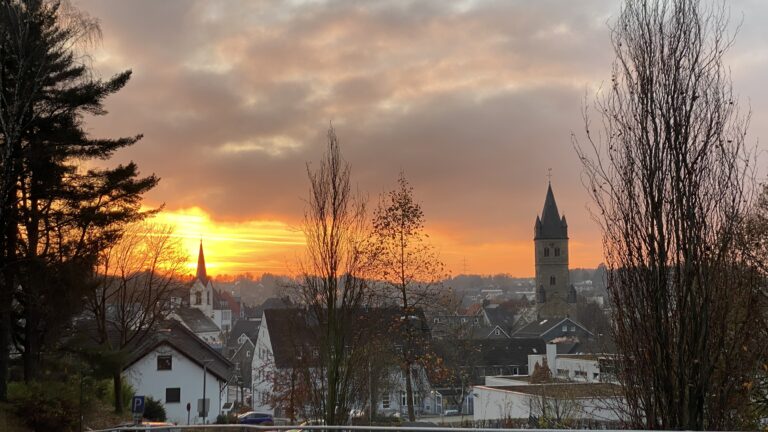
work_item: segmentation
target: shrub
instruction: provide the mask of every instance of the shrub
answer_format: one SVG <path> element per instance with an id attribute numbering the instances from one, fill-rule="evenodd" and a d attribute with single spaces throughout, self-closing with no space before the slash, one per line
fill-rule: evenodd
<path id="1" fill-rule="evenodd" d="M 79 422 L 80 404 L 80 387 L 77 383 L 56 381 L 48 381 L 46 382 L 35 382 L 28 384 L 15 382 L 9 385 L 9 398 L 16 414 L 26 422 L 29 427 L 36 431 L 74 431 Z M 83 407 L 84 412 L 87 407 Z"/>
<path id="2" fill-rule="evenodd" d="M 166 421 L 166 413 L 163 403 L 151 397 L 145 397 L 145 405 L 144 418 L 151 421 Z"/>
<path id="3" fill-rule="evenodd" d="M 216 424 L 234 424 L 238 423 L 238 419 L 236 414 L 235 414 L 231 412 L 227 414 L 219 414 L 216 419 Z"/>
<path id="4" fill-rule="evenodd" d="M 123 379 L 121 389 L 122 391 L 123 407 L 125 411 L 130 411 L 130 406 L 131 400 L 135 393 L 134 389 L 132 388 L 130 384 Z M 108 379 L 106 384 L 108 392 L 107 394 L 109 403 L 114 407 L 114 385 L 112 379 Z"/>

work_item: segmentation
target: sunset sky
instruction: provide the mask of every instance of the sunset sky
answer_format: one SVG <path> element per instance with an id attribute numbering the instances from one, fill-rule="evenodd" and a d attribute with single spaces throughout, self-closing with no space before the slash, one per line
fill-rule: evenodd
<path id="1" fill-rule="evenodd" d="M 381 192 L 393 188 L 400 169 L 405 172 L 426 215 L 428 229 L 451 273 L 533 275 L 533 222 L 543 206 L 549 167 L 559 210 L 568 217 L 572 267 L 595 267 L 601 260 L 599 231 L 590 217 L 588 197 L 581 183 L 581 170 L 571 142 L 571 133 L 581 136 L 583 103 L 610 77 L 611 53 L 608 24 L 618 11 L 618 0 L 380 1 L 312 1 L 72 0 L 74 4 L 100 20 L 104 37 L 92 54 L 93 68 L 104 77 L 131 68 L 134 76 L 127 87 L 107 101 L 108 116 L 86 120 L 93 136 L 117 137 L 144 133 L 144 140 L 121 152 L 109 163 L 136 161 L 144 174 L 155 173 L 163 180 L 145 199 L 148 206 L 166 205 L 160 221 L 175 224 L 195 262 L 198 243 L 204 241 L 210 274 L 290 273 L 304 241 L 298 229 L 308 188 L 305 163 L 319 160 L 329 122 L 333 122 L 357 187 L 374 201 Z M 762 154 L 768 131 L 768 0 L 728 0 L 734 24 L 742 25 L 727 61 L 742 104 L 753 109 L 750 139 Z"/>

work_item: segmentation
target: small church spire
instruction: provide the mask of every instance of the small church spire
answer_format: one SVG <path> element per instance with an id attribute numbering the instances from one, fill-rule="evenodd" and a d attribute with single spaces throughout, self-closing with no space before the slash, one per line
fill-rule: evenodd
<path id="1" fill-rule="evenodd" d="M 196 276 L 203 284 L 207 283 L 207 274 L 204 255 L 203 249 L 202 238 L 200 241 L 198 260 L 197 271 Z"/>

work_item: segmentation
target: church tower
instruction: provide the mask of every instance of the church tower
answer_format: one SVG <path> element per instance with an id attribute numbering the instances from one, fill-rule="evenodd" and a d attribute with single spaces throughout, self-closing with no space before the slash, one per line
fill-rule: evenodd
<path id="1" fill-rule="evenodd" d="M 197 270 L 195 279 L 190 290 L 190 298 L 189 303 L 191 307 L 199 309 L 206 315 L 213 318 L 214 314 L 214 296 L 213 287 L 211 281 L 207 276 L 207 272 L 204 255 L 202 240 L 200 241 Z"/>
<path id="2" fill-rule="evenodd" d="M 550 183 L 548 187 L 543 209 L 541 215 L 537 216 L 534 229 L 536 289 L 536 294 L 538 313 L 541 318 L 562 317 L 569 315 L 572 304 L 576 302 L 575 290 L 569 280 L 569 268 L 568 229 L 565 216 L 560 216 Z"/>

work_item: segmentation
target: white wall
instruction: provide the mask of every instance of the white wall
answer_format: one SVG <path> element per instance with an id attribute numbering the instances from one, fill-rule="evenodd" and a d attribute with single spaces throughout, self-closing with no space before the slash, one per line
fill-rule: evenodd
<path id="1" fill-rule="evenodd" d="M 525 375 L 518 375 L 516 379 L 504 376 L 485 376 L 485 386 L 507 386 L 528 385 L 529 376 Z"/>
<path id="2" fill-rule="evenodd" d="M 547 364 L 554 378 L 565 379 L 580 382 L 601 382 L 599 363 L 598 359 L 570 357 L 559 355 L 553 355 L 549 351 L 550 346 L 554 346 L 554 344 L 548 344 Z M 543 365 L 545 355 L 528 355 L 528 362 L 529 374 L 532 374 L 535 369 L 535 364 Z"/>
<path id="3" fill-rule="evenodd" d="M 533 404 L 533 410 L 530 406 L 534 397 L 528 394 L 482 386 L 475 386 L 472 392 L 476 395 L 474 401 L 474 421 L 510 419 L 527 419 L 531 414 L 537 415 L 536 408 L 537 404 Z M 614 409 L 619 400 L 611 398 L 578 398 L 573 401 L 578 405 L 573 415 L 574 419 L 585 419 L 601 421 L 615 421 L 620 419 Z"/>
<path id="4" fill-rule="evenodd" d="M 252 381 L 253 385 L 252 400 L 252 408 L 256 411 L 274 414 L 274 410 L 272 406 L 267 403 L 262 403 L 262 395 L 272 393 L 272 386 L 269 377 L 272 376 L 274 364 L 273 352 L 266 318 L 262 318 L 254 351 L 252 362 Z"/>
<path id="5" fill-rule="evenodd" d="M 202 398 L 203 388 L 203 368 L 199 365 L 168 345 L 161 345 L 124 371 L 123 375 L 126 381 L 133 387 L 136 395 L 150 396 L 154 399 L 162 402 L 165 408 L 168 420 L 180 424 L 187 424 L 187 417 L 186 404 L 191 403 L 190 423 L 195 424 L 202 423 L 202 418 L 197 417 L 197 400 Z M 224 382 L 208 371 L 206 375 L 206 398 L 210 398 L 210 407 L 208 415 L 208 423 L 214 423 L 223 403 L 221 395 L 226 399 L 226 389 L 220 394 L 220 389 Z M 172 370 L 157 370 L 157 355 L 172 355 Z M 180 403 L 166 403 L 166 388 L 180 388 Z"/>

